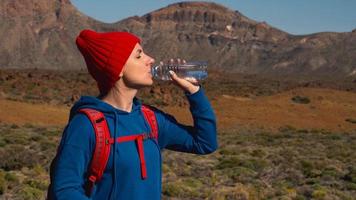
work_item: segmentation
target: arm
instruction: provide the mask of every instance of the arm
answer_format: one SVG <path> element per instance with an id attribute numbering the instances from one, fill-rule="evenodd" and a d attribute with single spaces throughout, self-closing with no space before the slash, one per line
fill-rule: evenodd
<path id="1" fill-rule="evenodd" d="M 93 149 L 93 144 L 95 144 L 95 133 L 90 121 L 84 114 L 76 114 L 71 121 L 64 133 L 62 138 L 60 150 L 59 150 L 53 174 L 53 194 L 57 200 L 65 199 L 88 200 L 83 187 L 85 178 L 85 172 L 90 161 Z"/>
<path id="2" fill-rule="evenodd" d="M 193 153 L 196 154 L 208 154 L 214 152 L 218 147 L 217 141 L 216 126 L 216 120 L 215 115 L 207 98 L 204 93 L 203 89 L 200 87 L 198 91 L 192 94 L 185 93 L 187 97 L 190 104 L 190 109 L 194 122 L 194 126 L 188 126 L 178 123 L 174 117 L 168 114 L 162 112 L 158 115 L 160 119 L 159 126 L 159 143 L 161 148 L 165 148 L 176 151 Z"/>

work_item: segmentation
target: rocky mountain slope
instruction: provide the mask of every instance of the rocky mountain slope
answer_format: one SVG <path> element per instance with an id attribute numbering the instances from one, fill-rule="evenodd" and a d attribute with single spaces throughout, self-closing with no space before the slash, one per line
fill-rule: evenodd
<path id="1" fill-rule="evenodd" d="M 173 4 L 142 16 L 133 16 L 112 24 L 108 24 L 97 21 L 81 13 L 67 0 L 3 0 L 0 5 L 0 68 L 41 68 L 62 70 L 67 69 L 81 69 L 85 68 L 84 62 L 76 48 L 74 42 L 76 36 L 83 28 L 89 28 L 99 31 L 131 31 L 142 38 L 145 51 L 159 60 L 163 60 L 173 57 L 180 57 L 189 60 L 207 60 L 210 67 L 225 71 L 281 75 L 323 76 L 336 77 L 356 76 L 356 31 L 341 33 L 319 33 L 301 36 L 289 34 L 271 26 L 265 22 L 257 22 L 248 18 L 239 12 L 214 3 L 198 2 L 187 2 Z"/>
<path id="2" fill-rule="evenodd" d="M 95 28 L 97 24 L 101 24 L 77 11 L 77 9 L 71 4 L 69 0 L 3 0 L 0 4 L 0 68 L 19 68 L 74 69 L 83 68 L 84 65 L 74 44 L 74 39 L 80 30 L 87 28 Z"/>

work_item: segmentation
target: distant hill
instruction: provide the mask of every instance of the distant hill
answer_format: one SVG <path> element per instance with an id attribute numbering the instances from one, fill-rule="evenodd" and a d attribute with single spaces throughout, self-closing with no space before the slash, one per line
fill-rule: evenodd
<path id="1" fill-rule="evenodd" d="M 145 51 L 159 60 L 175 57 L 180 57 L 189 60 L 207 60 L 210 67 L 223 71 L 297 76 L 320 76 L 339 77 L 356 76 L 356 31 L 341 33 L 319 33 L 308 35 L 292 35 L 271 26 L 265 22 L 257 22 L 248 18 L 239 12 L 214 3 L 200 2 L 187 2 L 173 4 L 142 16 L 133 16 L 112 24 L 108 24 L 97 21 L 81 13 L 67 0 L 2 0 L 0 4 L 0 68 L 39 68 L 63 70 L 85 68 L 83 60 L 76 48 L 74 41 L 81 29 L 89 28 L 99 31 L 131 31 L 142 38 Z"/>

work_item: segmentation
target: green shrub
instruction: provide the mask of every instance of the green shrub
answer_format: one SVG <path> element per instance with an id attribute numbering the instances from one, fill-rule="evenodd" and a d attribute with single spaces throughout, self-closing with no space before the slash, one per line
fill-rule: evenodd
<path id="1" fill-rule="evenodd" d="M 4 194 L 6 190 L 7 186 L 7 185 L 5 177 L 5 172 L 2 170 L 0 170 L 0 195 Z"/>
<path id="2" fill-rule="evenodd" d="M 52 141 L 44 140 L 43 139 L 40 143 L 41 152 L 42 151 L 50 150 L 54 151 L 56 149 L 57 145 L 57 144 Z"/>
<path id="3" fill-rule="evenodd" d="M 219 162 L 216 166 L 216 169 L 223 169 L 236 167 L 240 161 L 241 160 L 236 157 L 228 157 L 224 158 L 221 158 Z"/>
<path id="4" fill-rule="evenodd" d="M 246 160 L 244 159 L 239 165 L 253 170 L 258 172 L 262 170 L 263 169 L 268 166 L 267 160 L 266 162 L 264 159 L 257 159 L 253 158 L 251 159 L 246 159 Z"/>
<path id="5" fill-rule="evenodd" d="M 8 172 L 5 174 L 5 177 L 6 181 L 11 182 L 18 182 L 19 181 L 17 177 L 14 173 Z"/>
<path id="6" fill-rule="evenodd" d="M 320 179 L 318 178 L 306 178 L 304 182 L 306 183 L 304 184 L 313 185 L 320 184 Z"/>
<path id="7" fill-rule="evenodd" d="M 356 184 L 356 167 L 352 166 L 348 167 L 347 173 L 343 176 L 343 178 L 344 180 L 349 182 L 354 183 Z"/>
<path id="8" fill-rule="evenodd" d="M 22 126 L 25 128 L 34 128 L 36 127 L 32 124 L 30 123 L 26 123 Z"/>
<path id="9" fill-rule="evenodd" d="M 347 190 L 352 190 L 356 191 L 356 183 L 347 183 L 345 187 Z"/>
<path id="10" fill-rule="evenodd" d="M 312 197 L 315 199 L 324 199 L 327 194 L 327 191 L 324 189 L 318 189 L 314 191 L 313 190 Z"/>
<path id="11" fill-rule="evenodd" d="M 162 189 L 162 193 L 170 197 L 184 197 L 195 198 L 193 199 L 206 195 L 199 192 L 199 189 L 203 186 L 202 182 L 198 179 L 194 180 L 194 178 L 189 178 L 181 181 L 179 179 L 178 181 L 165 184 Z"/>
<path id="12" fill-rule="evenodd" d="M 244 183 L 248 183 L 253 181 L 253 179 L 255 179 L 257 174 L 256 172 L 250 169 L 243 167 L 236 167 L 226 172 L 227 174 L 232 180 Z"/>
<path id="13" fill-rule="evenodd" d="M 7 143 L 8 144 L 15 144 L 24 145 L 29 143 L 28 137 L 29 138 L 25 133 L 13 133 L 15 134 L 8 135 L 5 139 L 5 140 Z"/>
<path id="14" fill-rule="evenodd" d="M 254 149 L 251 154 L 252 156 L 260 158 L 264 157 L 267 153 L 265 151 L 261 149 Z"/>
<path id="15" fill-rule="evenodd" d="M 345 121 L 351 123 L 356 124 L 356 119 L 348 118 L 346 119 L 345 120 Z"/>
<path id="16" fill-rule="evenodd" d="M 46 174 L 47 173 L 43 166 L 39 165 L 40 164 L 35 164 L 32 169 L 32 171 L 34 175 L 35 176 L 39 176 L 43 174 Z"/>
<path id="17" fill-rule="evenodd" d="M 6 147 L 4 148 L 0 148 L 0 158 L 1 156 L 0 163 L 0 168 L 4 169 L 7 171 L 14 170 L 18 170 L 22 168 L 23 167 L 30 167 L 34 165 L 39 162 L 40 156 L 34 156 L 34 152 L 30 150 L 25 148 L 25 146 L 17 144 L 9 144 L 11 145 L 6 145 Z"/>
<path id="18" fill-rule="evenodd" d="M 170 197 L 183 197 L 185 193 L 185 189 L 186 190 L 182 184 L 178 182 L 173 182 L 175 183 L 169 183 L 163 186 L 163 194 L 164 194 Z"/>
<path id="19" fill-rule="evenodd" d="M 291 100 L 296 103 L 305 104 L 306 104 L 310 103 L 310 99 L 308 97 L 300 96 L 293 96 Z"/>
<path id="20" fill-rule="evenodd" d="M 200 180 L 196 178 L 190 177 L 191 178 L 187 178 L 183 180 L 183 184 L 188 187 L 191 188 L 196 189 L 200 189 L 203 185 L 203 184 Z"/>
<path id="21" fill-rule="evenodd" d="M 182 187 L 178 186 L 173 183 L 168 183 L 164 185 L 163 184 L 162 192 L 163 194 L 168 196 L 171 197 L 176 197 L 180 195 L 183 191 Z"/>
<path id="22" fill-rule="evenodd" d="M 280 132 L 284 133 L 295 132 L 297 129 L 294 127 L 290 125 L 283 125 L 285 126 L 281 126 L 279 129 Z"/>
<path id="23" fill-rule="evenodd" d="M 338 178 L 342 176 L 342 174 L 334 168 L 329 167 L 327 168 L 322 170 L 322 174 L 320 174 L 324 177 L 329 176 L 329 177 Z"/>
<path id="24" fill-rule="evenodd" d="M 36 142 L 38 142 L 42 140 L 46 140 L 44 139 L 46 138 L 40 135 L 34 135 L 30 137 L 30 140 Z"/>
<path id="25" fill-rule="evenodd" d="M 0 148 L 3 147 L 5 147 L 7 145 L 7 141 L 5 141 L 0 135 Z"/>
<path id="26" fill-rule="evenodd" d="M 239 166 L 251 169 L 255 171 L 259 171 L 266 167 L 268 164 L 264 159 L 254 158 L 245 158 L 231 157 L 228 157 L 221 159 L 217 165 L 216 166 L 217 169 L 223 169 L 230 168 L 234 168 Z"/>
<path id="27" fill-rule="evenodd" d="M 295 198 L 295 200 L 306 200 L 307 198 L 302 195 L 297 195 Z"/>
<path id="28" fill-rule="evenodd" d="M 301 160 L 300 163 L 301 167 L 301 171 L 302 170 L 304 175 L 307 177 L 313 177 L 314 172 L 313 174 L 313 172 L 314 168 L 313 163 L 310 162 L 306 160 Z"/>
<path id="29" fill-rule="evenodd" d="M 170 168 L 167 164 L 163 163 L 162 165 L 162 169 L 163 173 L 168 173 L 170 170 Z"/>
<path id="30" fill-rule="evenodd" d="M 16 129 L 20 127 L 16 124 L 12 124 L 11 127 L 11 129 Z"/>
<path id="31" fill-rule="evenodd" d="M 300 133 L 308 133 L 310 131 L 306 129 L 298 129 L 297 132 Z"/>
<path id="32" fill-rule="evenodd" d="M 314 128 L 312 129 L 311 129 L 310 133 L 315 133 L 313 134 L 317 133 L 320 133 L 322 131 L 319 129 Z"/>
<path id="33" fill-rule="evenodd" d="M 46 190 L 48 185 L 47 182 L 39 180 L 28 179 L 24 181 L 24 183 L 32 188 L 38 189 L 41 190 Z"/>
<path id="34" fill-rule="evenodd" d="M 41 134 L 42 135 L 46 137 L 56 137 L 60 136 L 62 132 L 61 133 L 61 128 L 51 128 L 53 129 L 48 129 Z"/>
<path id="35" fill-rule="evenodd" d="M 41 199 L 41 198 L 43 195 L 43 191 L 40 190 L 36 188 L 34 188 L 28 185 L 24 185 L 20 194 L 21 198 L 25 200 L 36 200 Z"/>
<path id="36" fill-rule="evenodd" d="M 237 152 L 227 149 L 221 149 L 220 151 L 219 149 L 219 154 L 224 155 L 235 155 L 236 153 Z"/>
<path id="37" fill-rule="evenodd" d="M 329 139 L 334 140 L 341 140 L 342 138 L 343 137 L 339 134 L 337 133 L 335 134 L 329 134 L 328 137 Z"/>

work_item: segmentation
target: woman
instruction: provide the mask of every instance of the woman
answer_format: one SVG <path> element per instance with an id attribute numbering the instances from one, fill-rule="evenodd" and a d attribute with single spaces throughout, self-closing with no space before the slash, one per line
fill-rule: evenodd
<path id="1" fill-rule="evenodd" d="M 88 177 L 88 170 L 96 143 L 96 134 L 90 119 L 78 110 L 85 108 L 89 108 L 97 110 L 104 114 L 112 138 L 126 137 L 140 133 L 150 133 L 152 128 L 148 125 L 141 111 L 142 105 L 141 101 L 135 97 L 139 89 L 153 85 L 152 76 L 150 70 L 154 60 L 144 52 L 140 44 L 140 39 L 134 35 L 126 32 L 119 32 L 99 33 L 89 30 L 83 30 L 76 40 L 77 46 L 84 57 L 88 70 L 97 83 L 100 93 L 99 97 L 83 96 L 71 107 L 69 122 L 63 134 L 56 158 L 51 166 L 51 185 L 49 189 L 49 198 L 58 199 L 131 199 L 146 199 L 155 200 L 161 198 L 161 180 L 162 176 L 161 165 L 161 150 L 166 149 L 203 155 L 211 153 L 217 149 L 216 124 L 215 116 L 211 106 L 200 85 L 194 80 L 187 80 L 180 78 L 175 74 L 171 73 L 172 81 L 182 89 L 190 104 L 190 108 L 194 121 L 194 127 L 179 124 L 174 117 L 151 106 L 158 126 L 158 135 L 156 139 L 148 138 L 142 142 L 144 161 L 138 154 L 138 146 L 134 141 L 130 141 L 118 143 L 113 140 L 107 163 L 101 179 L 95 183 L 88 194 L 85 187 Z"/>

